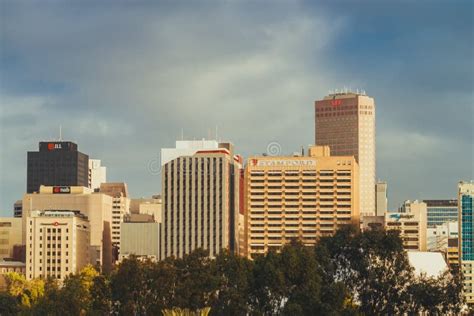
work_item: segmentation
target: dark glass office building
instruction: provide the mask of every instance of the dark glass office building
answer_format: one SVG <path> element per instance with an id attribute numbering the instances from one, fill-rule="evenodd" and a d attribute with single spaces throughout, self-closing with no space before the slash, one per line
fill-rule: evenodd
<path id="1" fill-rule="evenodd" d="M 38 192 L 40 185 L 57 186 L 81 186 L 88 187 L 88 166 L 89 156 L 78 151 L 77 144 L 72 142 L 60 141 L 58 142 L 39 142 L 39 151 L 32 152 L 28 152 L 27 157 L 27 193 Z"/>

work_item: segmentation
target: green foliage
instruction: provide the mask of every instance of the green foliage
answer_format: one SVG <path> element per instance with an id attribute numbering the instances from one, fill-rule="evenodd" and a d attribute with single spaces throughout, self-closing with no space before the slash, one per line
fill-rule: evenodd
<path id="1" fill-rule="evenodd" d="M 16 297 L 6 292 L 0 292 L 0 315 L 15 315 L 21 312 L 21 307 Z"/>
<path id="2" fill-rule="evenodd" d="M 0 315 L 19 314 L 34 315 L 257 315 L 390 315 L 427 313 L 436 315 L 459 314 L 463 303 L 461 292 L 461 276 L 456 273 L 447 273 L 437 278 L 415 277 L 402 246 L 402 241 L 396 233 L 379 230 L 360 233 L 354 228 L 346 227 L 340 229 L 334 236 L 322 238 L 315 247 L 308 247 L 296 242 L 289 243 L 278 252 L 273 251 L 250 260 L 224 250 L 214 259 L 210 259 L 206 251 L 198 249 L 180 259 L 168 258 L 160 262 L 142 261 L 132 257 L 121 262 L 110 275 L 101 275 L 91 266 L 85 267 L 79 274 L 69 276 L 60 284 L 54 279 L 27 281 L 22 275 L 12 273 L 7 276 L 8 292 L 0 295 Z"/>

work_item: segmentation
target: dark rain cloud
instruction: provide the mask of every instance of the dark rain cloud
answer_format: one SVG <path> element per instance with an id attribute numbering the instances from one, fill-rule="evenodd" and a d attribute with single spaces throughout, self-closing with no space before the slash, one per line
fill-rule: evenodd
<path id="1" fill-rule="evenodd" d="M 314 142 L 314 100 L 323 96 L 330 90 L 344 86 L 364 89 L 377 99 L 377 153 L 378 176 L 389 182 L 391 208 L 396 207 L 403 199 L 454 197 L 458 180 L 473 178 L 473 93 L 473 30 L 472 3 L 423 2 L 419 4 L 404 2 L 389 6 L 371 2 L 356 5 L 351 3 L 277 2 L 270 7 L 259 2 L 150 3 L 146 2 L 46 2 L 2 1 L 1 5 L 0 50 L 0 137 L 1 147 L 0 214 L 9 215 L 13 202 L 22 196 L 26 183 L 26 151 L 36 149 L 38 140 L 56 138 L 61 124 L 64 137 L 78 142 L 81 150 L 103 161 L 110 181 L 126 181 L 133 195 L 144 196 L 160 191 L 160 177 L 149 169 L 162 147 L 172 146 L 183 130 L 186 138 L 200 138 L 214 135 L 216 126 L 220 137 L 234 142 L 238 150 L 246 156 L 265 152 L 268 142 L 279 141 L 284 155 Z"/>

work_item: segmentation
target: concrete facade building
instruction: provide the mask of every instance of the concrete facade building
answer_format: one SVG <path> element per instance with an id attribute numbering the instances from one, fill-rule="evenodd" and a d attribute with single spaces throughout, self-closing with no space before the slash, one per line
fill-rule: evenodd
<path id="1" fill-rule="evenodd" d="M 376 160 L 375 147 L 375 104 L 374 99 L 364 94 L 349 92 L 330 94 L 323 99 L 315 102 L 315 144 L 321 146 L 326 145 L 330 146 L 332 156 L 354 156 L 359 166 L 360 181 L 359 185 L 360 195 L 360 210 L 361 216 L 368 215 L 375 215 L 376 208 L 375 199 Z"/>
<path id="2" fill-rule="evenodd" d="M 135 214 L 147 214 L 152 215 L 157 222 L 162 222 L 162 200 L 160 195 L 156 195 L 149 198 L 130 199 L 130 213 Z"/>
<path id="3" fill-rule="evenodd" d="M 433 251 L 446 252 L 448 247 L 448 239 L 458 239 L 458 227 L 459 225 L 457 221 L 455 222 L 446 222 L 442 224 L 431 227 L 427 226 L 427 251 Z"/>
<path id="4" fill-rule="evenodd" d="M 39 151 L 35 152 L 31 151 L 27 153 L 27 193 L 38 192 L 41 185 L 50 186 L 81 186 L 88 187 L 89 181 L 88 163 L 89 159 L 88 155 L 79 152 L 77 144 L 72 142 L 55 141 L 53 142 L 39 142 Z"/>
<path id="5" fill-rule="evenodd" d="M 71 273 L 77 273 L 90 262 L 89 254 L 90 252 L 90 226 L 86 216 L 82 215 L 79 211 L 33 211 L 27 216 L 26 237 L 26 277 L 27 279 L 52 277 L 61 280 Z"/>
<path id="6" fill-rule="evenodd" d="M 121 225 L 121 250 L 119 258 L 120 261 L 132 255 L 142 258 L 150 259 L 156 262 L 160 257 L 160 245 L 161 223 L 155 222 L 123 222 Z"/>
<path id="7" fill-rule="evenodd" d="M 464 276 L 463 287 L 463 291 L 467 304 L 472 305 L 474 304 L 474 207 L 473 209 L 474 201 L 474 182 L 460 182 L 458 186 L 458 200 L 459 234 L 459 252 L 461 268 Z"/>
<path id="8" fill-rule="evenodd" d="M 450 200 L 423 200 L 427 205 L 427 221 L 428 227 L 433 227 L 437 225 L 441 225 L 448 222 L 458 222 L 458 202 L 455 198 Z"/>
<path id="9" fill-rule="evenodd" d="M 308 245 L 314 245 L 320 236 L 331 236 L 342 225 L 352 224 L 359 225 L 359 172 L 357 163 L 353 156 L 331 156 L 329 146 L 315 146 L 309 148 L 308 156 L 255 156 L 249 158 L 245 170 L 245 207 L 246 221 L 245 225 L 247 250 L 245 254 L 249 257 L 264 253 L 271 249 L 278 249 L 295 238 Z"/>
<path id="10" fill-rule="evenodd" d="M 34 194 L 25 194 L 23 201 L 23 224 L 26 228 L 26 218 L 30 215 L 31 211 L 54 210 L 59 211 L 68 210 L 79 211 L 88 218 L 90 227 L 90 264 L 101 267 L 104 272 L 111 272 L 113 259 L 112 252 L 112 239 L 111 230 L 113 197 L 99 192 L 94 192 L 90 189 L 86 187 L 55 187 L 41 186 L 39 192 Z"/>
<path id="11" fill-rule="evenodd" d="M 23 230 L 22 219 L 13 217 L 0 217 L 0 260 L 15 258 L 14 251 L 15 246 L 23 245 L 23 236 L 22 238 Z"/>
<path id="12" fill-rule="evenodd" d="M 94 190 L 99 189 L 101 184 L 102 183 L 106 183 L 106 167 L 102 166 L 101 165 L 101 160 L 95 159 L 89 159 L 88 168 L 88 187 Z"/>
<path id="13" fill-rule="evenodd" d="M 227 143 L 218 143 L 214 141 L 207 141 L 208 143 L 217 144 L 217 147 L 197 146 L 204 149 L 196 149 L 194 141 L 189 142 L 177 142 L 176 153 L 171 149 L 162 149 L 162 156 L 165 160 L 162 170 L 162 189 L 163 211 L 160 252 L 160 260 L 170 256 L 181 257 L 195 249 L 200 248 L 208 250 L 211 257 L 215 256 L 224 248 L 237 252 L 239 248 L 238 218 L 239 214 L 239 183 L 241 164 L 240 156 L 234 156 L 232 146 Z M 189 148 L 184 148 L 187 143 Z"/>
<path id="14" fill-rule="evenodd" d="M 388 209 L 387 187 L 387 182 L 377 182 L 375 187 L 376 195 L 376 216 L 384 216 Z"/>
<path id="15" fill-rule="evenodd" d="M 404 203 L 398 212 L 388 212 L 385 216 L 385 226 L 386 230 L 398 230 L 403 241 L 404 249 L 412 251 L 427 251 L 427 225 L 426 204 L 418 201 L 405 201 Z"/>
<path id="16" fill-rule="evenodd" d="M 130 204 L 130 200 L 128 190 L 126 183 L 101 183 L 99 192 L 103 193 L 112 197 L 112 223 L 111 228 L 112 240 L 112 244 L 114 248 L 114 260 L 118 260 L 118 256 L 120 252 L 120 240 L 121 242 L 120 233 L 121 232 L 120 225 L 124 220 L 124 216 L 129 213 Z"/>

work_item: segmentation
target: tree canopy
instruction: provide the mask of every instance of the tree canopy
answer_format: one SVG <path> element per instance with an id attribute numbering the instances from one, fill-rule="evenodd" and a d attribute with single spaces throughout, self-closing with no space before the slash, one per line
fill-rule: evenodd
<path id="1" fill-rule="evenodd" d="M 458 314 L 463 304 L 461 292 L 461 275 L 447 272 L 436 278 L 416 277 L 409 263 L 400 238 L 396 233 L 377 230 L 360 233 L 354 228 L 346 227 L 339 230 L 334 236 L 321 238 L 316 247 L 308 247 L 296 241 L 290 243 L 277 252 L 273 251 L 250 260 L 224 250 L 212 260 L 205 250 L 199 249 L 179 259 L 171 258 L 159 262 L 145 261 L 132 257 L 123 261 L 108 275 L 98 273 L 92 266 L 88 266 L 75 275 L 70 275 L 60 284 L 54 279 L 26 281 L 23 276 L 13 273 L 8 275 L 8 292 L 0 294 L 0 315 L 20 314 L 37 315 L 104 315 L 108 314 L 129 315 L 375 315 L 415 314 L 423 311 L 432 314 Z"/>

